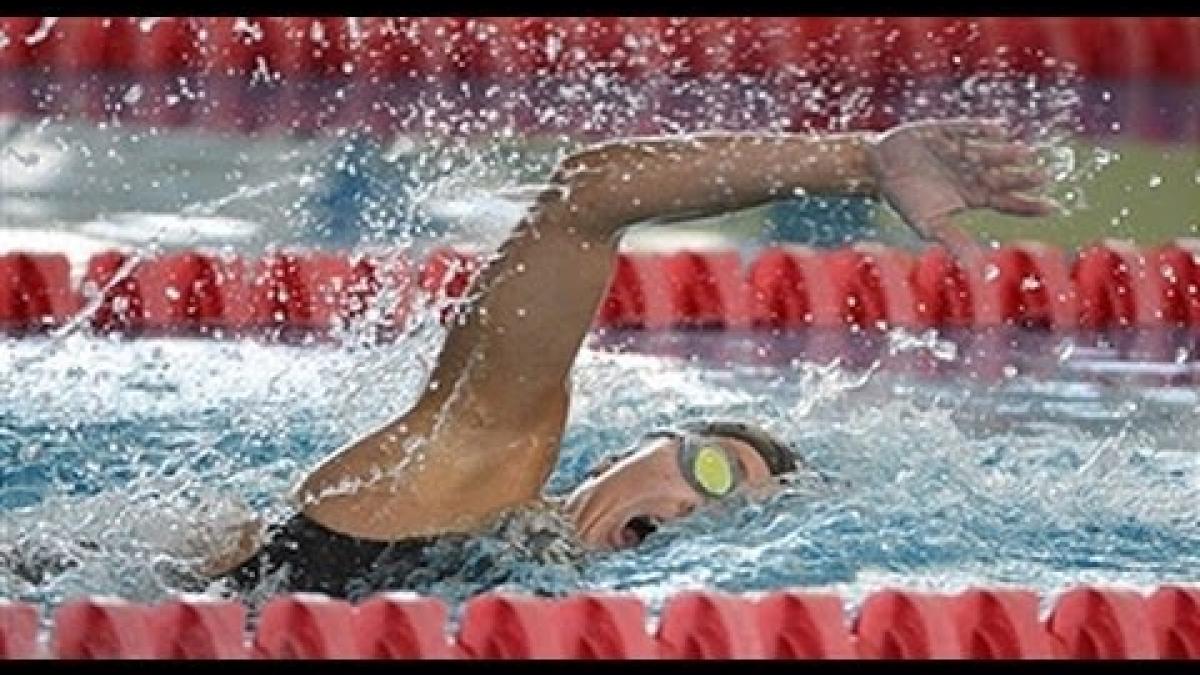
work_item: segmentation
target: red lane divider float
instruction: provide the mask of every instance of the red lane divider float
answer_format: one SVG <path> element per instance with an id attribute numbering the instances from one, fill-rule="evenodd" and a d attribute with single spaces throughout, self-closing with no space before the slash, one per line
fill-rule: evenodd
<path id="1" fill-rule="evenodd" d="M 290 330 L 321 333 L 339 322 L 365 315 L 384 285 L 399 301 L 379 309 L 381 319 L 394 324 L 402 319 L 414 285 L 407 261 L 392 256 L 378 259 L 356 258 L 321 252 L 285 253 L 252 260 L 190 252 L 177 253 L 141 262 L 133 261 L 126 254 L 114 251 L 94 255 L 89 261 L 83 277 L 82 301 L 101 300 L 90 319 L 91 326 L 100 332 L 118 331 L 130 333 L 209 333 L 218 329 L 237 333 L 258 329 Z M 462 283 L 450 284 L 446 285 L 462 293 Z M 133 265 L 120 278 L 116 277 L 129 264 Z"/>
<path id="2" fill-rule="evenodd" d="M 456 654 L 444 630 L 447 620 L 447 609 L 440 600 L 399 593 L 375 595 L 357 607 L 355 621 L 358 655 L 367 658 L 453 658 Z"/>
<path id="3" fill-rule="evenodd" d="M 1089 328 L 1099 329 L 1109 326 L 1169 326 L 1182 327 L 1193 324 L 1200 308 L 1200 291 L 1197 287 L 1197 257 L 1178 247 L 1166 247 L 1143 252 L 1132 247 L 1115 244 L 1107 246 L 1092 246 L 1082 251 L 1073 274 L 1080 301 L 1080 323 Z"/>
<path id="4" fill-rule="evenodd" d="M 32 658 L 37 650 L 37 611 L 33 606 L 21 603 L 16 603 L 0 599 L 0 659 Z"/>
<path id="5" fill-rule="evenodd" d="M 758 631 L 765 657 L 775 659 L 797 658 L 814 659 L 841 659 L 858 657 L 854 640 L 844 619 L 842 600 L 836 596 L 792 591 L 773 592 L 757 602 Z"/>
<path id="6" fill-rule="evenodd" d="M 40 254 L 11 253 L 0 255 L 0 327 L 6 330 L 24 330 L 63 324 L 78 308 L 78 297 L 70 285 L 70 266 L 65 256 Z"/>
<path id="7" fill-rule="evenodd" d="M 1055 654 L 1053 643 L 1038 619 L 1038 599 L 1035 593 L 1019 590 L 970 590 L 955 599 L 954 619 L 962 652 L 967 658 L 1006 659 L 1029 658 L 1052 658 Z"/>
<path id="8" fill-rule="evenodd" d="M 682 591 L 667 599 L 655 629 L 642 602 L 632 595 L 587 592 L 560 598 L 541 598 L 498 591 L 469 599 L 454 632 L 448 624 L 448 610 L 441 600 L 400 592 L 374 595 L 357 604 L 313 594 L 280 595 L 265 603 L 255 627 L 247 631 L 245 608 L 239 602 L 188 595 L 150 607 L 114 599 L 86 598 L 73 601 L 56 610 L 48 641 L 38 642 L 37 611 L 26 603 L 0 602 L 0 658 L 324 659 L 347 658 L 526 659 L 530 658 L 615 659 L 679 658 L 834 659 L 1136 659 L 1153 658 L 1200 659 L 1200 589 L 1165 585 L 1146 595 L 1130 590 L 1078 586 L 1057 597 L 1047 617 L 1039 619 L 1039 598 L 1034 592 L 1020 589 L 972 589 L 956 595 L 885 589 L 869 595 L 853 618 L 846 615 L 842 599 L 832 594 L 786 589 L 759 595 L 739 595 L 713 591 Z"/>
<path id="9" fill-rule="evenodd" d="M 921 593 L 893 591 L 884 591 L 870 596 L 863 605 L 855 629 L 858 640 L 859 654 L 865 658 L 892 659 L 932 659 L 961 658 L 965 656 L 958 638 L 955 622 L 954 600 L 948 597 Z"/>
<path id="10" fill-rule="evenodd" d="M 254 654 L 262 658 L 289 659 L 353 658 L 359 654 L 354 618 L 354 609 L 351 603 L 314 594 L 294 594 L 275 598 L 265 605 L 255 634 L 253 646 Z"/>
<path id="11" fill-rule="evenodd" d="M 52 651 L 55 656 L 66 659 L 108 659 L 155 658 L 156 654 L 157 640 L 151 615 L 152 608 L 115 599 L 97 598 L 76 600 L 63 605 L 55 613 L 52 640 Z"/>
<path id="12" fill-rule="evenodd" d="M 1171 587 L 1158 589 L 1148 600 L 1148 610 L 1152 627 L 1160 655 L 1167 658 L 1188 659 L 1200 659 L 1200 590 Z"/>
<path id="13" fill-rule="evenodd" d="M 451 91 L 461 82 L 497 82 L 509 87 L 531 78 L 587 75 L 600 63 L 627 79 L 666 74 L 676 77 L 747 76 L 803 71 L 809 80 L 869 87 L 881 99 L 852 122 L 875 129 L 895 122 L 886 104 L 907 79 L 918 77 L 941 81 L 991 69 L 1022 75 L 1044 75 L 1069 63 L 1085 78 L 1141 86 L 1149 81 L 1182 88 L 1200 81 L 1200 19 L 1193 17 L 857 17 L 578 18 L 460 17 L 155 17 L 0 17 L 0 78 L 10 79 L 0 110 L 39 115 L 72 115 L 95 121 L 116 120 L 164 125 L 196 125 L 245 131 L 269 127 L 302 134 L 355 122 L 377 131 L 405 129 L 395 104 L 422 86 Z M 1162 104 L 1144 91 L 1135 91 L 1130 106 L 1122 106 L 1123 128 L 1152 138 L 1164 135 L 1163 122 L 1150 113 Z M 792 111 L 793 126 L 826 128 L 829 113 L 815 113 L 798 102 Z M 360 85 L 380 96 L 334 96 L 345 85 Z M 537 125 L 533 107 L 515 113 L 517 124 Z M 63 83 L 59 93 L 49 98 L 33 81 Z M 1184 123 L 1183 135 L 1194 138 L 1197 126 Z M 197 82 L 200 89 L 179 86 L 181 82 Z"/>
<path id="14" fill-rule="evenodd" d="M 154 652 L 157 658 L 176 659 L 219 659 L 246 658 L 248 653 L 243 639 L 246 611 L 240 602 L 217 600 L 201 596 L 188 596 L 167 602 L 152 609 L 151 618 L 153 626 Z"/>
<path id="15" fill-rule="evenodd" d="M 1060 655 L 1070 658 L 1089 659 L 1135 659 L 1154 658 L 1158 653 L 1153 627 L 1148 616 L 1145 599 L 1138 593 L 1131 591 L 1083 588 L 1071 590 L 1059 599 L 1048 621 L 1049 632 L 1055 638 Z"/>
<path id="16" fill-rule="evenodd" d="M 594 324 L 597 328 L 801 331 L 807 329 L 862 331 L 1011 327 L 1054 332 L 1093 331 L 1134 328 L 1193 329 L 1200 325 L 1200 249 L 1184 240 L 1142 250 L 1119 242 L 1101 242 L 1072 255 L 1038 243 L 1018 243 L 989 251 L 977 270 L 963 268 L 938 247 L 916 254 L 872 244 L 829 250 L 788 247 L 765 248 L 747 262 L 733 251 L 621 254 Z M 239 335 L 265 331 L 272 336 L 327 334 L 331 328 L 368 317 L 380 326 L 399 326 L 419 297 L 442 305 L 445 320 L 466 294 L 483 261 L 471 253 L 440 248 L 417 264 L 402 255 L 356 255 L 318 251 L 285 252 L 254 259 L 185 251 L 139 261 L 118 250 L 95 254 L 86 264 L 79 287 L 72 286 L 70 267 L 64 255 L 12 253 L 0 255 L 0 330 L 15 333 L 43 331 L 67 324 L 81 310 L 96 305 L 85 321 L 93 331 L 144 334 Z"/>
<path id="17" fill-rule="evenodd" d="M 488 594 L 470 600 L 465 609 L 462 625 L 457 636 L 457 647 L 460 654 L 465 658 L 501 659 L 563 658 L 564 647 L 555 604 L 551 600 L 501 594 Z"/>
<path id="18" fill-rule="evenodd" d="M 1084 75 L 1114 79 L 1151 76 L 1193 81 L 1200 76 L 1200 23 L 1191 17 L 1070 19 L 1035 17 L 955 18 L 885 17 L 837 22 L 822 18 L 708 18 L 670 19 L 649 17 L 529 18 L 376 17 L 361 19 L 329 17 L 180 18 L 70 17 L 47 20 L 23 17 L 3 19 L 0 26 L 8 39 L 0 53 L 0 67 L 50 68 L 73 71 L 94 70 L 204 74 L 216 67 L 253 68 L 254 58 L 264 58 L 285 75 L 351 75 L 347 62 L 373 74 L 414 77 L 430 73 L 445 78 L 485 74 L 521 75 L 576 67 L 586 62 L 606 61 L 634 74 L 677 60 L 686 73 L 752 73 L 805 64 L 802 57 L 823 54 L 842 76 L 862 78 L 894 72 L 946 72 L 965 62 L 971 68 L 982 58 L 1005 58 L 1022 72 L 1042 72 L 1053 64 L 1046 59 L 1071 60 Z M 916 45 L 961 56 L 959 62 L 915 56 Z M 546 38 L 559 38 L 562 50 L 549 46 Z"/>
<path id="19" fill-rule="evenodd" d="M 658 653 L 657 645 L 646 631 L 646 608 L 638 598 L 631 596 L 594 593 L 581 593 L 560 600 L 557 611 L 565 655 L 570 658 L 589 659 L 638 659 L 655 658 Z"/>
<path id="20" fill-rule="evenodd" d="M 682 592 L 670 598 L 663 610 L 657 637 L 660 657 L 675 659 L 751 659 L 764 657 L 754 603 L 745 598 L 723 593 L 707 592 Z"/>

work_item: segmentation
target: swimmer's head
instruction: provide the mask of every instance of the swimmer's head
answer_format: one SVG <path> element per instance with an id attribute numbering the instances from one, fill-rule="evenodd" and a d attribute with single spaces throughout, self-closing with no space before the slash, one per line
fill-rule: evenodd
<path id="1" fill-rule="evenodd" d="M 763 494 L 781 485 L 777 477 L 791 474 L 797 467 L 794 454 L 786 444 L 764 430 L 744 423 L 704 420 L 681 425 L 674 429 L 649 432 L 629 450 L 604 459 L 591 470 L 583 482 L 567 497 L 566 508 L 584 544 L 593 549 L 621 549 L 635 546 L 664 522 L 683 517 L 703 506 L 737 493 Z"/>

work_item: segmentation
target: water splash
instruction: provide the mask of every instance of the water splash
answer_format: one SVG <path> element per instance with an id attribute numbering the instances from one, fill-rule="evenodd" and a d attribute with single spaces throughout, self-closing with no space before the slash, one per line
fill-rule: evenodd
<path id="1" fill-rule="evenodd" d="M 626 446 L 649 428 L 700 414 L 759 420 L 800 448 L 804 460 L 833 478 L 839 489 L 824 495 L 798 486 L 762 503 L 736 502 L 664 527 L 636 551 L 594 557 L 578 572 L 517 565 L 505 579 L 528 590 L 560 594 L 579 587 L 635 590 L 653 604 L 680 587 L 702 584 L 736 590 L 760 590 L 786 585 L 846 588 L 860 594 L 883 578 L 923 579 L 934 584 L 1018 582 L 1049 588 L 1080 578 L 1076 573 L 1132 582 L 1181 578 L 1194 568 L 1198 540 L 1196 476 L 1200 471 L 1194 452 L 1169 453 L 1150 435 L 1163 411 L 1148 403 L 1127 410 L 1126 433 L 1101 437 L 1060 412 L 1048 418 L 1009 419 L 1007 432 L 986 428 L 1001 406 L 993 406 L 981 432 L 960 404 L 965 397 L 981 408 L 998 394 L 957 382 L 941 384 L 944 394 L 881 373 L 868 377 L 832 366 L 716 368 L 701 362 L 585 352 L 576 370 L 575 399 L 564 450 L 549 488 L 554 494 L 569 490 L 597 458 Z M 73 557 L 79 564 L 39 586 L 0 574 L 0 593 L 50 604 L 80 592 L 116 594 L 148 601 L 166 594 L 198 552 L 228 543 L 230 527 L 246 517 L 239 503 L 268 517 L 280 511 L 295 480 L 322 455 L 404 404 L 422 384 L 414 373 L 392 370 L 376 379 L 388 395 L 367 394 L 350 407 L 337 376 L 386 361 L 388 353 L 259 345 L 177 342 L 111 344 L 78 336 L 57 356 L 16 374 L 13 388 L 0 399 L 5 457 L 3 482 L 8 509 L 0 517 L 0 542 L 33 538 L 38 549 Z M 457 601 L 485 588 L 486 577 L 452 576 L 419 589 Z M 6 346 L 5 355 L 34 347 L 19 341 Z M 1046 394 L 1066 398 L 1067 390 L 1045 385 Z M 296 368 L 301 349 L 309 367 Z M 79 542 L 102 542 L 95 550 Z"/>
<path id="2" fill-rule="evenodd" d="M 756 76 L 700 75 L 682 55 L 654 54 L 655 42 L 627 35 L 626 48 L 663 67 L 630 82 L 613 64 L 589 63 L 559 34 L 526 48 L 579 67 L 549 69 L 524 83 L 426 80 L 393 85 L 355 76 L 325 91 L 260 59 L 245 73 L 201 72 L 197 78 L 168 82 L 110 82 L 93 75 L 79 85 L 86 95 L 105 92 L 126 104 L 92 129 L 77 129 L 69 110 L 48 114 L 31 132 L 59 146 L 83 167 L 64 191 L 56 204 L 98 204 L 82 221 L 131 209 L 190 216 L 227 216 L 261 223 L 272 241 L 394 248 L 416 255 L 429 246 L 468 242 L 486 248 L 503 236 L 555 162 L 575 147 L 599 137 L 728 129 L 838 131 L 868 127 L 880 118 L 897 121 L 972 115 L 1003 118 L 1042 153 L 1071 209 L 1087 205 L 1077 184 L 1120 159 L 1103 147 L 1086 154 L 1066 144 L 1082 128 L 1078 77 L 1068 63 L 1037 77 L 1018 76 L 1003 49 L 970 64 L 946 48 L 953 35 L 931 33 L 929 57 L 905 71 L 895 34 L 879 36 L 881 78 L 860 71 L 861 82 L 846 82 L 836 61 L 846 40 L 870 40 L 883 21 L 867 20 L 808 47 L 809 62 Z M 1125 412 L 1121 434 L 1101 437 L 1073 418 L 1021 419 L 1000 415 L 1001 394 L 963 382 L 934 394 L 926 383 L 894 382 L 872 369 L 852 373 L 837 364 L 714 368 L 702 362 L 585 352 L 578 363 L 566 447 L 549 490 L 566 492 L 597 458 L 635 440 L 646 429 L 702 413 L 763 420 L 843 487 L 830 496 L 792 488 L 763 503 L 734 503 L 663 528 L 636 551 L 592 559 L 581 576 L 516 564 L 510 583 L 553 594 L 576 588 L 630 588 L 658 607 L 664 596 L 691 585 L 748 590 L 794 585 L 838 588 L 853 599 L 884 582 L 934 586 L 1012 581 L 1046 587 L 1092 578 L 1144 581 L 1188 577 L 1197 565 L 1196 455 L 1171 454 L 1147 432 L 1159 422 L 1153 404 Z M 364 321 L 338 327 L 342 348 L 268 346 L 255 343 L 113 342 L 88 338 L 78 330 L 98 305 L 94 302 L 49 341 L 5 342 L 0 362 L 12 385 L 0 393 L 0 543 L 32 538 L 32 549 L 60 553 L 77 564 L 40 585 L 0 572 L 0 595 L 54 604 L 77 593 L 115 594 L 146 601 L 160 598 L 203 546 L 220 547 L 250 507 L 269 516 L 283 507 L 283 494 L 318 457 L 407 407 L 419 395 L 443 336 L 438 305 L 410 317 L 401 341 L 385 347 L 370 338 L 386 304 L 366 308 Z M 218 91 L 230 78 L 270 114 L 237 140 L 236 151 L 202 134 L 125 123 L 126 109 L 154 104 L 203 116 L 220 114 Z M 311 134 L 280 128 L 286 87 L 306 92 L 329 124 Z M 928 350 L 939 361 L 958 357 L 935 334 L 889 334 L 889 354 Z M 460 600 L 482 586 L 454 576 L 421 589 Z M 1050 392 L 1018 392 L 1014 397 L 1054 399 L 1059 411 L 1081 411 L 1068 384 Z M 249 45 L 265 39 L 258 20 L 241 19 L 232 26 L 236 39 Z M 354 25 L 354 45 L 367 49 L 371 30 L 400 31 L 395 23 Z M 374 114 L 402 131 L 378 141 L 365 118 Z M 37 105 L 59 111 L 60 86 L 36 91 Z M 48 38 L 56 20 L 48 17 L 25 41 L 34 45 Z M 161 251 L 161 231 L 138 248 L 133 260 Z M 145 156 L 157 163 L 144 176 L 128 173 Z M 196 33 L 201 55 L 213 50 L 213 36 Z M 1131 393 L 1104 392 L 1114 406 Z M 968 42 L 978 40 L 978 25 L 966 24 Z M 950 78 L 931 77 L 950 59 Z M 168 147 L 164 158 L 147 147 Z"/>

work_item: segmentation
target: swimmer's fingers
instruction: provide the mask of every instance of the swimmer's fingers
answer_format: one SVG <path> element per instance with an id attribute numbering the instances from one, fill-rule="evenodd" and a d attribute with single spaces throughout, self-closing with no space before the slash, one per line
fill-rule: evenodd
<path id="1" fill-rule="evenodd" d="M 1044 188 L 1049 179 L 1049 175 L 1044 169 L 1036 167 L 1006 166 L 992 167 L 981 174 L 981 180 L 988 189 L 996 193 L 1024 192 Z"/>
<path id="2" fill-rule="evenodd" d="M 986 139 L 995 141 L 1006 140 L 1010 137 L 1010 132 L 1007 126 L 1001 119 L 957 119 L 935 123 L 938 129 L 947 135 L 957 140 L 978 139 Z"/>
<path id="3" fill-rule="evenodd" d="M 999 212 L 1011 215 L 1034 217 L 1051 215 L 1057 211 L 1060 207 L 1059 203 L 1051 198 L 1039 195 L 1032 195 L 1015 192 L 1004 192 L 991 195 L 987 205 Z"/>
<path id="4" fill-rule="evenodd" d="M 927 136 L 942 135 L 955 138 L 981 138 L 999 140 L 1008 138 L 1009 132 L 1006 124 L 1001 119 L 985 118 L 958 118 L 946 120 L 932 120 L 907 123 L 894 128 L 898 132 L 916 133 Z"/>
<path id="5" fill-rule="evenodd" d="M 953 170 L 970 174 L 977 173 L 992 167 L 1014 166 L 1031 167 L 1036 166 L 1036 153 L 1026 145 L 1019 142 L 977 139 L 940 132 L 934 135 L 926 137 L 925 144 L 939 159 Z"/>
<path id="6" fill-rule="evenodd" d="M 963 145 L 962 158 L 967 162 L 982 166 L 999 166 L 1010 165 L 1033 166 L 1037 156 L 1035 150 L 1029 146 L 1018 142 L 997 142 L 968 139 Z"/>
<path id="7" fill-rule="evenodd" d="M 954 156 L 967 157 L 970 143 L 989 143 L 1002 144 L 1009 141 L 1009 132 L 1002 123 L 992 120 L 952 120 L 920 123 L 899 128 L 919 138 L 929 147 L 944 158 Z"/>

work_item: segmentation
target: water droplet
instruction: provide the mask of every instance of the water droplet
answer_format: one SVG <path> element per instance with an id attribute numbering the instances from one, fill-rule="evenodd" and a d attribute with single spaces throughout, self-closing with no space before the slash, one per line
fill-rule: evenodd
<path id="1" fill-rule="evenodd" d="M 40 43 L 48 37 L 52 29 L 58 21 L 58 17 L 44 17 L 39 24 L 33 33 L 27 36 L 24 40 L 26 44 L 31 46 Z"/>
<path id="2" fill-rule="evenodd" d="M 1150 188 L 1156 188 L 1160 186 L 1163 182 L 1163 178 L 1156 174 L 1150 177 L 1148 184 Z"/>
<path id="3" fill-rule="evenodd" d="M 41 446 L 36 443 L 32 443 L 24 446 L 18 451 L 18 458 L 24 462 L 31 462 L 36 461 L 42 450 Z"/>
<path id="4" fill-rule="evenodd" d="M 948 340 L 935 340 L 931 340 L 931 353 L 934 358 L 943 361 L 951 362 L 955 360 L 957 355 L 957 344 Z"/>
<path id="5" fill-rule="evenodd" d="M 984 269 L 984 280 L 987 282 L 995 281 L 999 277 L 1000 273 L 999 268 L 993 263 L 988 263 Z"/>
<path id="6" fill-rule="evenodd" d="M 546 41 L 546 53 L 548 60 L 552 62 L 556 60 L 561 52 L 562 48 L 562 43 L 558 36 L 552 34 L 547 36 Z"/>
<path id="7" fill-rule="evenodd" d="M 1074 353 L 1075 349 L 1075 342 L 1068 340 L 1059 344 L 1056 349 L 1057 358 L 1060 363 L 1068 361 Z"/>

